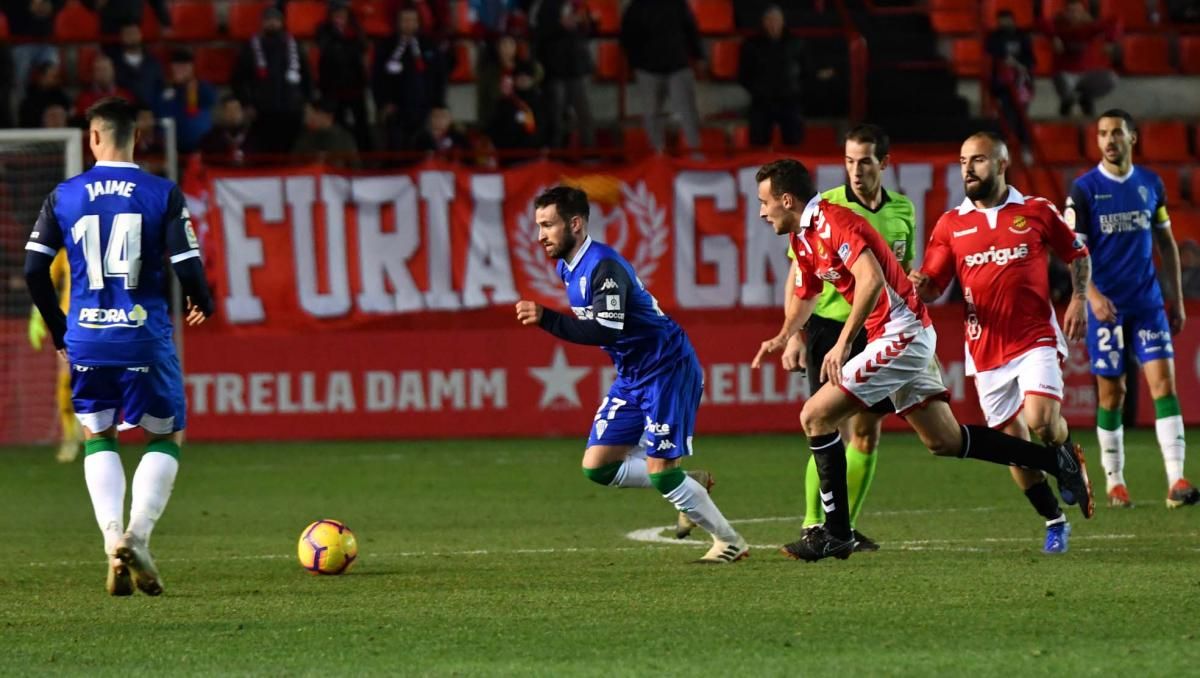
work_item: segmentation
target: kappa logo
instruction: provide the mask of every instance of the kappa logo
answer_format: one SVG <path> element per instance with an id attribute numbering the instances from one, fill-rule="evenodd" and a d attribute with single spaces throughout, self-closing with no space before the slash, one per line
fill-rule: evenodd
<path id="1" fill-rule="evenodd" d="M 1107 365 L 1106 361 L 1102 358 L 1098 358 L 1093 365 L 1098 369 L 1106 369 Z"/>
<path id="2" fill-rule="evenodd" d="M 618 285 L 613 278 L 606 278 L 602 283 L 597 292 L 603 292 L 612 289 L 617 289 Z"/>
<path id="3" fill-rule="evenodd" d="M 669 440 L 662 440 L 657 447 L 656 450 L 660 452 L 676 448 L 677 446 Z"/>

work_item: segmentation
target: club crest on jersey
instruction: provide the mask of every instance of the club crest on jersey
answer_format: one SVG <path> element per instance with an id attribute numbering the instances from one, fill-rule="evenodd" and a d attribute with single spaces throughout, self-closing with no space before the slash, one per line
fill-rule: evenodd
<path id="1" fill-rule="evenodd" d="M 822 258 L 828 258 L 828 254 L 826 249 L 822 241 L 819 238 L 816 242 L 818 255 Z"/>
<path id="2" fill-rule="evenodd" d="M 92 307 L 79 309 L 78 323 L 80 327 L 92 329 L 104 329 L 116 327 L 136 328 L 144 326 L 148 314 L 140 304 L 136 304 L 128 312 L 124 309 L 96 308 Z"/>
<path id="3" fill-rule="evenodd" d="M 1009 228 L 1010 231 L 1016 233 L 1023 233 L 1029 230 L 1030 226 L 1026 218 L 1022 214 L 1014 217 Z"/>
<path id="4" fill-rule="evenodd" d="M 850 253 L 851 249 L 849 243 L 844 243 L 838 247 L 838 256 L 843 260 L 847 259 Z"/>
<path id="5" fill-rule="evenodd" d="M 602 438 L 608 426 L 608 421 L 604 419 L 601 419 L 596 421 L 595 427 L 596 431 L 596 438 L 598 439 Z"/>
<path id="6" fill-rule="evenodd" d="M 582 297 L 587 298 L 587 277 L 580 277 L 579 281 L 580 293 Z"/>
<path id="7" fill-rule="evenodd" d="M 1149 204 L 1149 190 L 1144 186 L 1138 186 L 1138 192 L 1140 196 L 1145 204 Z"/>

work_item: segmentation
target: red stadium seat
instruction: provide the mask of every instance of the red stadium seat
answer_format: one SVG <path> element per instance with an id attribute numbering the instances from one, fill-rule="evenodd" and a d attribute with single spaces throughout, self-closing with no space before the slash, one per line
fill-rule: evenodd
<path id="1" fill-rule="evenodd" d="M 315 82 L 319 85 L 319 74 L 320 50 L 316 44 L 310 44 L 305 53 L 308 60 L 308 64 L 311 76 Z"/>
<path id="2" fill-rule="evenodd" d="M 595 30 L 602 34 L 615 34 L 619 32 L 620 24 L 620 0 L 587 0 L 586 4 L 595 22 Z"/>
<path id="3" fill-rule="evenodd" d="M 1190 180 L 1188 183 L 1188 198 L 1193 206 L 1200 207 L 1200 170 L 1193 166 L 1190 171 Z M 1168 194 L 1168 204 L 1171 204 L 1172 195 Z"/>
<path id="4" fill-rule="evenodd" d="M 98 16 L 93 12 L 85 7 L 77 0 L 69 0 L 55 18 L 55 39 L 64 42 L 93 42 L 98 40 L 100 36 L 100 26 Z"/>
<path id="5" fill-rule="evenodd" d="M 1032 131 L 1035 142 L 1041 151 L 1043 160 L 1050 163 L 1059 163 L 1078 162 L 1080 158 L 1079 131 L 1074 123 L 1062 122 L 1034 122 Z"/>
<path id="6" fill-rule="evenodd" d="M 840 154 L 844 152 L 844 142 L 837 129 L 830 125 L 808 125 L 805 131 L 802 146 L 806 152 L 817 154 Z M 776 129 L 775 139 L 779 139 L 777 127 Z"/>
<path id="7" fill-rule="evenodd" d="M 700 129 L 700 150 L 707 154 L 723 154 L 727 153 L 729 146 L 727 133 L 723 127 L 715 127 L 707 126 Z"/>
<path id="8" fill-rule="evenodd" d="M 473 82 L 475 78 L 475 74 L 473 69 L 475 61 L 474 52 L 470 43 L 463 41 L 456 41 L 452 47 L 455 51 L 456 59 L 455 67 L 449 77 L 450 82 L 459 83 Z"/>
<path id="9" fill-rule="evenodd" d="M 8 39 L 9 37 L 7 19 L 4 14 L 0 13 L 0 39 Z"/>
<path id="10" fill-rule="evenodd" d="M 1034 70 L 1035 76 L 1042 77 L 1051 77 L 1053 74 L 1054 53 L 1052 44 L 1049 38 L 1043 35 L 1035 35 L 1032 42 L 1035 61 Z"/>
<path id="11" fill-rule="evenodd" d="M 1123 57 L 1123 66 L 1126 73 L 1137 75 L 1160 75 L 1172 73 L 1173 69 L 1170 58 L 1170 45 L 1168 36 L 1159 34 L 1140 34 L 1124 36 L 1121 40 L 1121 49 Z"/>
<path id="12" fill-rule="evenodd" d="M 1042 5 L 1042 19 L 1047 20 L 1052 20 L 1055 16 L 1061 12 L 1069 0 L 1043 0 Z"/>
<path id="13" fill-rule="evenodd" d="M 977 34 L 980 28 L 978 9 L 969 8 L 933 10 L 930 14 L 930 18 L 933 28 L 937 33 L 954 35 Z"/>
<path id="14" fill-rule="evenodd" d="M 1148 121 L 1139 123 L 1137 147 L 1140 151 L 1140 159 L 1149 162 L 1186 162 L 1192 158 L 1189 151 L 1188 128 L 1184 122 L 1175 120 L 1168 121 Z"/>
<path id="15" fill-rule="evenodd" d="M 727 34 L 733 31 L 734 23 L 733 4 L 732 0 L 689 0 L 689 4 L 693 12 L 700 32 L 706 34 Z"/>
<path id="16" fill-rule="evenodd" d="M 158 19 L 157 13 L 149 7 L 146 7 L 143 12 L 140 27 L 143 35 L 143 39 L 147 42 L 153 42 L 158 41 L 161 37 L 162 27 Z"/>
<path id="17" fill-rule="evenodd" d="M 598 80 L 613 81 L 622 79 L 624 70 L 624 57 L 623 52 L 618 41 L 614 39 L 602 39 L 596 41 L 597 47 L 596 70 L 595 75 Z"/>
<path id="18" fill-rule="evenodd" d="M 1059 202 L 1059 198 L 1064 195 L 1066 187 L 1058 173 L 1053 170 L 1042 167 L 1027 168 L 1027 194 L 1045 198 L 1055 203 Z"/>
<path id="19" fill-rule="evenodd" d="M 228 24 L 228 30 L 231 37 L 238 39 L 248 39 L 258 33 L 261 27 L 261 15 L 265 9 L 274 3 L 269 0 L 240 0 L 229 5 Z"/>
<path id="20" fill-rule="evenodd" d="M 977 78 L 983 73 L 985 57 L 982 44 L 978 38 L 973 37 L 955 38 L 952 43 L 952 63 L 955 74 L 961 77 Z"/>
<path id="21" fill-rule="evenodd" d="M 730 142 L 732 150 L 745 150 L 749 148 L 748 126 L 744 124 L 738 124 L 731 129 L 730 138 Z"/>
<path id="22" fill-rule="evenodd" d="M 373 37 L 386 37 L 394 33 L 396 20 L 395 16 L 390 16 L 382 5 L 374 0 L 354 0 L 351 8 L 366 33 Z"/>
<path id="23" fill-rule="evenodd" d="M 180 40 L 212 40 L 218 36 L 218 22 L 213 3 L 205 0 L 183 0 L 174 2 L 168 5 L 172 19 L 172 38 Z"/>
<path id="24" fill-rule="evenodd" d="M 1012 12 L 1017 25 L 1022 28 L 1030 28 L 1035 22 L 1033 3 L 1029 0 L 984 0 L 982 10 L 985 27 L 990 30 L 996 26 L 996 16 L 1000 11 L 1005 10 Z"/>
<path id="25" fill-rule="evenodd" d="M 295 37 L 301 39 L 312 38 L 315 34 L 318 26 L 325 20 L 328 10 L 328 4 L 321 0 L 290 0 L 286 6 L 286 16 L 285 25 L 287 30 Z"/>
<path id="26" fill-rule="evenodd" d="M 1098 136 L 1098 125 L 1094 120 L 1084 126 L 1083 137 L 1083 144 L 1085 156 L 1092 164 L 1099 163 L 1102 159 L 1101 153 L 1097 138 Z"/>
<path id="27" fill-rule="evenodd" d="M 474 34 L 476 21 L 468 2 L 461 1 L 454 4 L 452 11 L 451 22 L 451 30 L 453 34 L 465 36 Z"/>
<path id="28" fill-rule="evenodd" d="M 1182 193 L 1182 166 L 1172 164 L 1162 165 L 1149 165 L 1149 169 L 1154 172 L 1162 179 L 1168 202 L 1168 204 L 1177 204 L 1180 200 Z"/>
<path id="29" fill-rule="evenodd" d="M 710 66 L 711 76 L 716 80 L 736 80 L 738 73 L 741 39 L 735 38 L 731 39 L 720 39 L 713 41 L 710 53 Z"/>
<path id="30" fill-rule="evenodd" d="M 1179 38 L 1179 47 L 1180 69 L 1183 73 L 1193 75 L 1200 74 L 1200 35 L 1185 35 Z"/>
<path id="31" fill-rule="evenodd" d="M 622 132 L 622 141 L 626 154 L 630 157 L 639 157 L 651 154 L 655 151 L 643 126 L 625 127 Z"/>
<path id="32" fill-rule="evenodd" d="M 93 78 L 93 69 L 95 60 L 99 53 L 99 48 L 93 45 L 84 45 L 79 47 L 76 56 L 76 75 L 78 83 L 82 85 L 91 85 Z"/>
<path id="33" fill-rule="evenodd" d="M 1144 30 L 1152 27 L 1149 19 L 1146 0 L 1100 0 L 1099 9 L 1099 16 L 1106 18 L 1115 18 L 1119 20 L 1125 30 Z"/>
<path id="34" fill-rule="evenodd" d="M 1178 243 L 1189 241 L 1194 244 L 1200 244 L 1200 209 L 1181 207 L 1170 209 L 1172 231 Z"/>
<path id="35" fill-rule="evenodd" d="M 231 80 L 237 57 L 237 52 L 235 48 L 229 47 L 201 46 L 195 50 L 195 71 L 199 79 L 215 85 L 227 85 Z"/>

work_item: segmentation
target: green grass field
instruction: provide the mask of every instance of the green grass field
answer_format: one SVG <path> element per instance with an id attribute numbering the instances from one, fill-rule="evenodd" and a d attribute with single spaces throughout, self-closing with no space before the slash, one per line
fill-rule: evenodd
<path id="1" fill-rule="evenodd" d="M 152 541 L 167 588 L 163 597 L 109 598 L 103 591 L 105 567 L 80 465 L 58 466 L 47 448 L 0 450 L 0 490 L 7 567 L 0 569 L 0 675 L 638 675 L 1181 675 L 1200 665 L 1196 602 L 1200 597 L 1200 509 L 1165 510 L 1162 462 L 1150 431 L 1129 435 L 1127 476 L 1137 508 L 1123 511 L 1103 508 L 1087 523 L 1072 508 L 1072 552 L 1052 558 L 1039 552 L 1044 528 L 1002 468 L 983 463 L 930 458 L 909 435 L 886 435 L 876 482 L 859 528 L 882 543 L 881 552 L 814 564 L 791 562 L 769 547 L 795 538 L 802 513 L 803 440 L 793 437 L 704 437 L 691 466 L 710 468 L 719 480 L 713 496 L 757 548 L 749 560 L 727 568 L 689 565 L 706 545 L 634 542 L 627 533 L 674 522 L 671 508 L 651 490 L 611 490 L 588 484 L 577 469 L 581 440 L 191 446 L 185 449 L 175 495 Z M 359 536 L 361 559 L 345 577 L 313 577 L 296 563 L 295 542 L 305 524 L 322 516 L 345 520 Z M 1084 433 L 1094 481 L 1104 486 L 1092 435 Z M 137 457 L 125 446 L 129 473 Z"/>

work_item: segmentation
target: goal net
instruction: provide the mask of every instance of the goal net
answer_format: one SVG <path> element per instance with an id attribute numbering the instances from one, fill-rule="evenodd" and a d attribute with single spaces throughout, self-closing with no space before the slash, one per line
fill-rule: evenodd
<path id="1" fill-rule="evenodd" d="M 0 411 L 5 415 L 0 421 L 0 445 L 44 443 L 58 439 L 59 429 L 55 392 L 58 366 L 51 339 L 47 337 L 39 350 L 34 350 L 29 337 L 29 323 L 32 307 L 24 284 L 23 268 L 25 256 L 24 246 L 46 196 L 59 182 L 82 171 L 82 133 L 76 129 L 57 130 L 0 130 L 0 308 L 0 377 L 4 386 L 0 393 Z"/>

